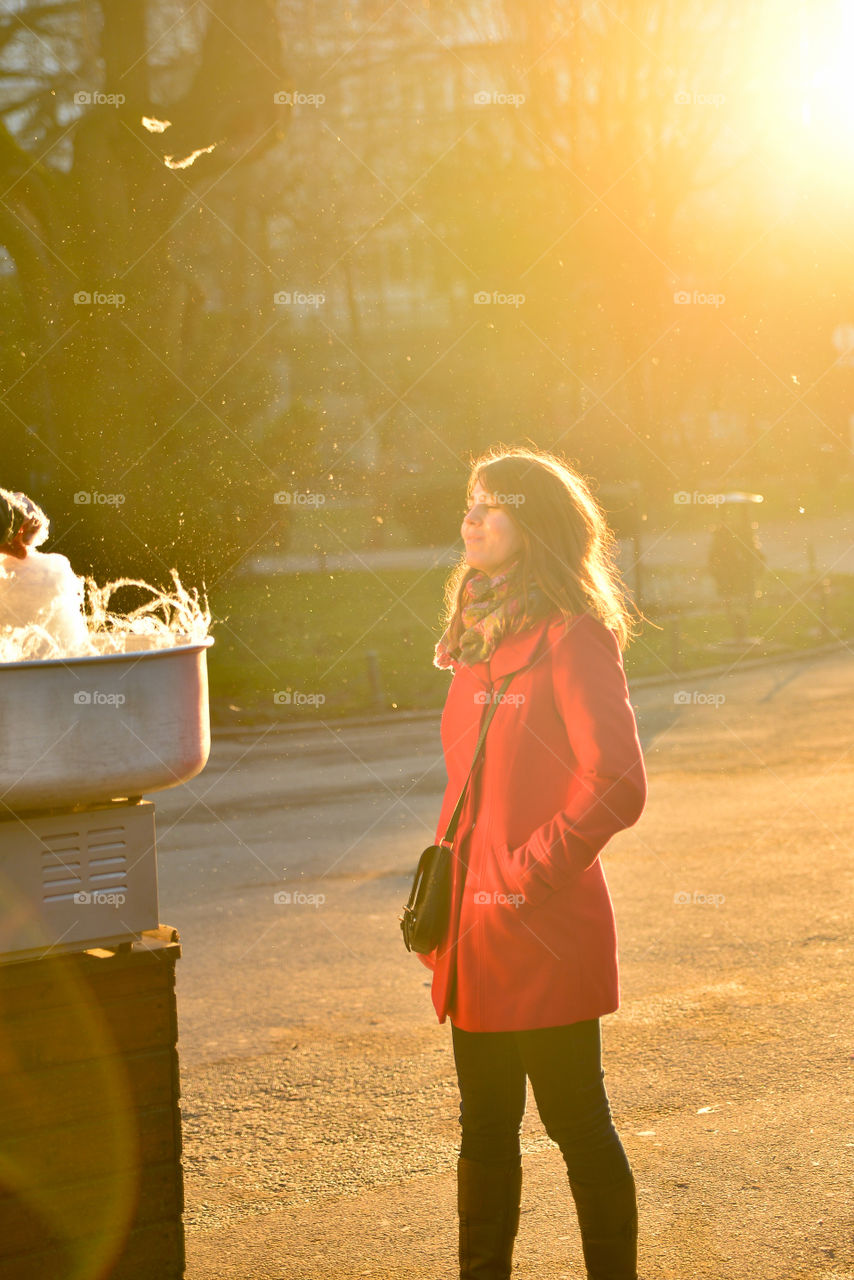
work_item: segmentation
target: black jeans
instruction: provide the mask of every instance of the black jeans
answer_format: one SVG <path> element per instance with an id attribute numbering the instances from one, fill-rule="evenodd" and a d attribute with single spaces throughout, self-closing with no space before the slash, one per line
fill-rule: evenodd
<path id="1" fill-rule="evenodd" d="M 521 1160 L 520 1131 L 526 1107 L 527 1082 L 529 1078 L 540 1117 L 549 1136 L 560 1147 L 572 1187 L 606 1187 L 631 1179 L 631 1167 L 612 1121 L 601 1062 L 599 1018 L 566 1025 L 517 1032 L 466 1032 L 452 1025 L 453 1046 L 460 1091 L 461 1157 L 487 1164 L 518 1164 Z"/>

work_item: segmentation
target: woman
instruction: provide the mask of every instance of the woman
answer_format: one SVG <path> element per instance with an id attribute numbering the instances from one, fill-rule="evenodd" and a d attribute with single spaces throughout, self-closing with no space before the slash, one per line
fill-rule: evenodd
<path id="1" fill-rule="evenodd" d="M 461 1149 L 458 1164 L 460 1280 L 499 1280 L 510 1276 L 521 1198 L 520 1133 L 529 1078 L 541 1119 L 565 1159 L 589 1280 L 636 1280 L 637 1212 L 633 1174 L 611 1118 L 601 1065 L 599 1017 L 619 1009 L 615 920 L 599 853 L 614 833 L 638 821 L 646 800 L 645 770 L 621 660 L 631 621 L 613 558 L 615 540 L 582 478 L 554 455 L 515 448 L 486 454 L 473 465 L 462 532 L 467 552 L 448 583 L 446 625 L 433 662 L 453 670 L 441 727 L 448 781 L 435 838 L 442 837 L 469 770 L 485 705 L 509 672 L 515 674 L 492 720 L 459 822 L 455 847 L 451 920 L 444 940 L 423 960 L 433 971 L 432 998 L 440 1023 L 449 1018 L 460 1094 Z"/>

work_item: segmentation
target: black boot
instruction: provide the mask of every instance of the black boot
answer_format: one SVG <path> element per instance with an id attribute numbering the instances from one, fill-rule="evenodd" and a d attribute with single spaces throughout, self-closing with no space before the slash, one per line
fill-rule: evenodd
<path id="1" fill-rule="evenodd" d="M 617 1183 L 604 1186 L 588 1186 L 570 1183 L 576 1207 L 588 1280 L 637 1280 L 637 1251 L 638 1217 L 634 1178 L 630 1175 Z"/>
<path id="2" fill-rule="evenodd" d="M 522 1164 L 508 1163 L 492 1166 L 460 1157 L 457 1164 L 458 1189 L 460 1280 L 510 1280 L 513 1247 L 519 1224 L 521 1196 Z"/>

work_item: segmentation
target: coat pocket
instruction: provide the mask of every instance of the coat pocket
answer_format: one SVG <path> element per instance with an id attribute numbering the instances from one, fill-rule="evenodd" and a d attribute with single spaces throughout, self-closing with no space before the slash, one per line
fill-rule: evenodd
<path id="1" fill-rule="evenodd" d="M 509 854 L 509 848 L 505 843 L 490 847 L 485 863 L 484 873 L 481 877 L 477 899 L 481 905 L 492 905 L 499 909 L 515 912 L 522 911 L 525 906 L 525 896 L 514 877 Z"/>
<path id="2" fill-rule="evenodd" d="M 535 893 L 528 892 L 525 884 L 521 881 L 518 863 L 514 861 L 510 847 L 506 843 L 495 846 L 494 857 L 507 894 L 513 899 L 513 905 L 526 915 L 538 909 L 554 896 L 554 890 L 538 881 L 533 886 Z"/>

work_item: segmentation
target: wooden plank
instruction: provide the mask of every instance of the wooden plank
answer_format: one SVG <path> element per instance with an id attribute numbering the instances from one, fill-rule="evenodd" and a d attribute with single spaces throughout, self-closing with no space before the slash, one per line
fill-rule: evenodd
<path id="1" fill-rule="evenodd" d="M 83 953 L 0 967 L 0 1016 L 13 1017 L 36 1005 L 44 1009 L 59 1008 L 80 998 L 119 999 L 168 987 L 174 990 L 174 968 L 180 947 L 155 951 L 107 952 L 100 956 Z"/>
<path id="2" fill-rule="evenodd" d="M 0 1273 L 5 1279 L 7 1259 L 43 1249 L 50 1240 L 58 1252 L 67 1253 L 72 1242 L 92 1235 L 93 1225 L 104 1218 L 103 1209 L 115 1192 L 115 1179 L 108 1174 L 85 1181 L 77 1181 L 51 1196 L 42 1195 L 37 1204 L 18 1197 L 0 1197 Z M 131 1229 L 150 1224 L 179 1222 L 183 1207 L 183 1190 L 179 1167 L 173 1160 L 145 1166 L 140 1172 L 139 1193 L 130 1223 Z"/>
<path id="3" fill-rule="evenodd" d="M 115 1117 L 105 1114 L 98 1123 L 89 1119 L 79 1124 L 51 1128 L 10 1139 L 2 1135 L 2 1169 L 0 1173 L 0 1200 L 12 1193 L 15 1186 L 33 1188 L 60 1188 L 79 1179 L 88 1180 L 109 1167 L 117 1178 L 125 1170 L 124 1184 L 137 1188 L 139 1166 L 175 1159 L 180 1148 L 180 1120 L 175 1107 L 150 1108 L 139 1116 L 128 1116 L 126 1124 L 117 1124 Z"/>
<path id="4" fill-rule="evenodd" d="M 103 1090 L 97 1086 L 101 1069 L 93 1072 L 92 1062 L 84 1060 L 8 1075 L 0 1069 L 0 1091 L 2 1098 L 0 1109 L 0 1134 L 4 1139 L 103 1114 L 105 1103 Z M 171 1105 L 179 1097 L 178 1062 L 174 1045 L 125 1056 L 123 1060 L 129 1104 L 136 1113 L 147 1107 Z"/>
<path id="5" fill-rule="evenodd" d="M 108 1270 L 93 1270 L 91 1260 L 100 1255 L 101 1242 L 89 1236 L 65 1248 L 58 1247 L 43 1249 L 3 1259 L 2 1280 L 67 1280 L 72 1275 L 98 1275 L 99 1280 L 181 1280 L 184 1274 L 185 1262 L 183 1229 L 180 1223 L 159 1223 L 141 1227 L 130 1233 L 118 1257 Z"/>
<path id="6" fill-rule="evenodd" d="M 170 991 L 141 996 L 127 1002 L 78 1002 L 73 1006 L 44 1010 L 35 1008 L 10 1020 L 0 1019 L 0 1078 L 69 1062 L 105 1058 L 176 1044 L 178 1031 L 174 994 Z"/>

